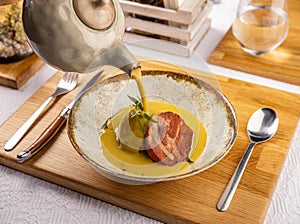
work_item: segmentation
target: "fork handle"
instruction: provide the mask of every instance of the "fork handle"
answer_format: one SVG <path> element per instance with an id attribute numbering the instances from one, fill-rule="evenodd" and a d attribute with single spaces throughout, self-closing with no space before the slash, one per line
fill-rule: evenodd
<path id="1" fill-rule="evenodd" d="M 27 160 L 33 156 L 41 150 L 55 135 L 65 122 L 68 114 L 60 113 L 55 119 L 44 131 L 37 139 L 37 140 L 26 149 L 17 155 L 17 161 L 21 163 Z"/>
<path id="2" fill-rule="evenodd" d="M 34 112 L 31 116 L 15 133 L 8 141 L 5 145 L 4 147 L 5 151 L 11 151 L 17 144 L 22 138 L 32 125 L 35 122 L 42 112 L 44 110 L 54 97 L 52 95 L 46 99 L 44 103 Z"/>

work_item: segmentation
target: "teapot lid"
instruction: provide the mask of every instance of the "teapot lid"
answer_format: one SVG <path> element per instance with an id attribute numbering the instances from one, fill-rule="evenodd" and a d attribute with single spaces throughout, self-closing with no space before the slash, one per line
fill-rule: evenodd
<path id="1" fill-rule="evenodd" d="M 78 17 L 84 24 L 92 29 L 98 30 L 102 30 L 107 29 L 112 25 L 115 19 L 116 15 L 115 8 L 113 2 L 110 0 L 73 0 L 73 5 L 75 12 Z"/>

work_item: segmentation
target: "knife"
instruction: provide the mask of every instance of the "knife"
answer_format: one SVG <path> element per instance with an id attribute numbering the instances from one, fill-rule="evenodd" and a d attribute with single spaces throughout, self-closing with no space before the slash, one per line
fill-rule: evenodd
<path id="1" fill-rule="evenodd" d="M 103 72 L 103 70 L 102 70 L 91 78 L 89 82 L 84 86 L 71 102 L 70 104 L 63 109 L 60 113 L 53 121 L 36 140 L 33 144 L 32 144 L 26 149 L 17 155 L 17 161 L 21 163 L 27 160 L 33 156 L 41 150 L 55 135 L 65 122 L 72 108 L 75 103 L 88 88 L 91 87 Z"/>

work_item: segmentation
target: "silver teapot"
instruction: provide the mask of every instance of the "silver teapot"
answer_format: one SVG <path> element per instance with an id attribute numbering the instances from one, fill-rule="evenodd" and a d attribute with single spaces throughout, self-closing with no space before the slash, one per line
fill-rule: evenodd
<path id="1" fill-rule="evenodd" d="M 104 65 L 111 65 L 121 69 L 129 74 L 133 68 L 138 66 L 138 62 L 128 49 L 123 45 L 122 40 L 125 26 L 123 13 L 118 0 L 24 0 L 23 5 L 23 13 L 22 17 L 24 29 L 30 44 L 35 53 L 47 63 L 56 68 L 66 72 L 72 72 L 87 73 L 95 70 Z"/>

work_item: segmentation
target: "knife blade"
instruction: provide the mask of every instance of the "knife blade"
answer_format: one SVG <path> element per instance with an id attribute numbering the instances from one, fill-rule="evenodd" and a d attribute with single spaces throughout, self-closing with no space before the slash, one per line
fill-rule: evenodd
<path id="1" fill-rule="evenodd" d="M 91 78 L 89 81 L 80 91 L 68 105 L 64 108 L 62 110 L 59 114 L 52 122 L 32 144 L 27 148 L 23 151 L 18 154 L 17 157 L 17 161 L 21 163 L 25 162 L 27 160 L 33 156 L 41 150 L 56 134 L 65 122 L 72 108 L 75 103 L 82 95 L 88 88 L 92 86 L 103 72 L 103 70 L 102 70 Z"/>

